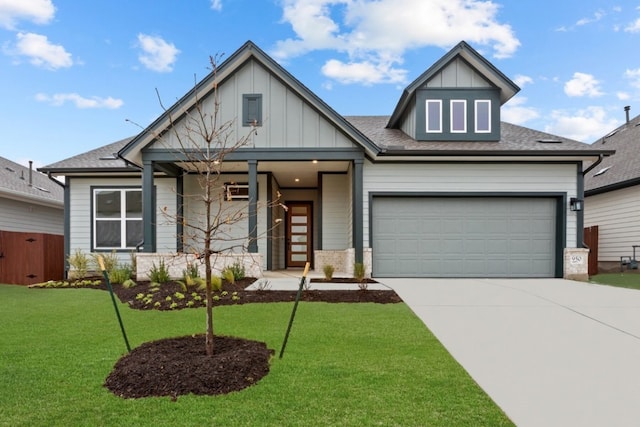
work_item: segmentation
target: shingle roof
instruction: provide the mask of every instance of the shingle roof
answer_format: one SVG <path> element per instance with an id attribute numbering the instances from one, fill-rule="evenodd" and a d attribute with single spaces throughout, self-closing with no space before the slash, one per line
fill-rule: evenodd
<path id="1" fill-rule="evenodd" d="M 46 175 L 14 162 L 0 156 L 0 197 L 7 197 L 15 199 L 24 200 L 51 205 L 63 206 L 64 194 L 64 190 L 62 186 L 54 182 Z"/>
<path id="2" fill-rule="evenodd" d="M 606 158 L 585 176 L 585 193 L 599 193 L 629 185 L 640 183 L 640 116 L 637 116 L 592 144 L 593 148 L 608 148 L 616 151 L 615 155 Z"/>
<path id="3" fill-rule="evenodd" d="M 501 140 L 497 142 L 471 141 L 466 142 L 452 141 L 417 141 L 398 129 L 390 129 L 385 127 L 389 119 L 389 116 L 350 116 L 345 118 L 383 150 L 396 152 L 398 154 L 403 151 L 410 155 L 419 152 L 437 155 L 445 153 L 462 154 L 493 155 L 503 155 L 511 153 L 515 155 L 530 154 L 567 154 L 571 153 L 582 154 L 595 151 L 593 146 L 573 140 L 505 122 L 501 122 Z M 600 147 L 604 150 L 608 147 Z"/>
<path id="4" fill-rule="evenodd" d="M 74 173 L 92 171 L 98 169 L 102 171 L 131 171 L 136 169 L 130 167 L 121 159 L 116 156 L 119 150 L 123 148 L 132 138 L 127 138 L 66 159 L 46 166 L 38 169 L 41 171 L 57 173 L 60 172 Z"/>

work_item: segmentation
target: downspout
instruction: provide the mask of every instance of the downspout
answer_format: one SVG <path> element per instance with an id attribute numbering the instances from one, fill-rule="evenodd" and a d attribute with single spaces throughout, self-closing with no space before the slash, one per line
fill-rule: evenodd
<path id="1" fill-rule="evenodd" d="M 583 171 L 582 171 L 580 180 L 579 181 L 577 198 L 584 200 L 584 179 L 587 173 L 588 173 L 600 164 L 603 160 L 605 156 L 602 154 L 600 154 L 597 160 L 591 165 Z M 584 209 L 577 213 L 577 222 L 576 226 L 577 230 L 577 247 L 591 249 L 584 245 Z"/>

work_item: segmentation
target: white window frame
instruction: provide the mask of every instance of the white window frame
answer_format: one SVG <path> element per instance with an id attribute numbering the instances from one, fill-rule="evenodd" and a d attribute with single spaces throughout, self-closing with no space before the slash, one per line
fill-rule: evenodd
<path id="1" fill-rule="evenodd" d="M 431 99 L 427 99 L 425 103 L 425 120 L 426 118 L 425 127 L 426 133 L 442 133 L 442 100 Z M 430 104 L 434 104 L 438 106 L 439 118 L 438 117 L 437 129 L 430 129 L 432 123 L 430 123 L 429 116 L 430 108 Z"/>
<path id="2" fill-rule="evenodd" d="M 126 192 L 142 192 L 140 187 L 135 188 L 131 187 L 123 188 L 104 188 L 94 188 L 92 196 L 93 200 L 92 219 L 93 226 L 92 241 L 92 247 L 96 250 L 122 250 L 135 249 L 136 246 L 127 246 L 127 236 L 126 234 L 127 230 L 126 226 L 127 221 L 138 221 L 143 222 L 142 211 L 139 217 L 127 217 L 126 204 Z M 97 197 L 100 192 L 120 192 L 120 218 L 98 218 L 97 213 L 98 206 Z M 98 230 L 97 223 L 101 221 L 119 221 L 121 226 L 120 229 L 120 246 L 98 246 Z"/>
<path id="3" fill-rule="evenodd" d="M 249 200 L 249 184 L 235 184 L 227 183 L 226 185 L 225 183 L 226 199 L 227 201 L 242 200 Z M 241 190 L 247 190 L 245 191 L 239 191 Z"/>
<path id="4" fill-rule="evenodd" d="M 451 99 L 450 102 L 450 133 L 467 133 L 467 100 L 463 99 Z M 463 114 L 462 119 L 463 129 L 454 129 L 455 118 L 454 115 L 454 104 L 462 104 L 463 110 Z"/>
<path id="5" fill-rule="evenodd" d="M 491 100 L 474 100 L 474 129 L 475 133 L 491 133 L 491 128 L 492 128 L 491 124 L 492 120 L 491 115 Z M 479 127 L 478 108 L 479 104 L 487 104 L 487 129 L 480 130 Z"/>

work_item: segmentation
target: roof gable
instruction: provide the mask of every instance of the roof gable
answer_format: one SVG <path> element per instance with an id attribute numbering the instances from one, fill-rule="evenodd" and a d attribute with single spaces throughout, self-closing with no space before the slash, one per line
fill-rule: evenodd
<path id="1" fill-rule="evenodd" d="M 280 83 L 311 107 L 325 120 L 373 156 L 379 151 L 377 147 L 342 117 L 253 43 L 249 40 L 239 49 L 217 67 L 216 71 L 208 75 L 142 132 L 132 139 L 123 149 L 119 151 L 119 155 L 131 162 L 141 165 L 141 150 L 153 143 L 156 138 L 171 128 L 172 122 L 177 123 L 191 109 L 224 83 L 242 70 L 249 63 L 253 61 L 276 77 Z M 227 102 L 222 99 L 221 104 Z M 237 121 L 243 117 L 236 117 Z"/>
<path id="2" fill-rule="evenodd" d="M 505 103 L 519 91 L 519 87 L 469 45 L 462 41 L 436 62 L 405 88 L 391 116 L 387 126 L 391 128 L 397 127 L 415 95 L 417 90 L 424 87 L 460 87 L 464 85 L 468 87 L 495 87 L 499 89 L 501 105 Z M 458 73 L 459 69 L 465 69 L 465 73 Z"/>

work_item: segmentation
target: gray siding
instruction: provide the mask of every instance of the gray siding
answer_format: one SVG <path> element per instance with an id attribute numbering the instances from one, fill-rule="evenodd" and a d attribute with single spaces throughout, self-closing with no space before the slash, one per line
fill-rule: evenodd
<path id="1" fill-rule="evenodd" d="M 323 250 L 343 250 L 348 248 L 350 240 L 351 208 L 351 200 L 348 193 L 344 190 L 350 187 L 347 174 L 327 174 L 323 175 L 322 192 L 322 246 Z"/>
<path id="2" fill-rule="evenodd" d="M 250 128 L 242 125 L 242 94 L 262 94 L 262 107 L 263 125 L 259 127 L 256 135 L 252 135 L 247 142 L 252 146 L 263 148 L 279 147 L 330 148 L 350 148 L 354 145 L 328 121 L 309 103 L 288 88 L 255 61 L 250 61 L 221 84 L 218 91 L 220 112 L 217 123 L 233 123 L 230 129 L 233 142 L 248 136 Z M 163 140 L 154 144 L 153 148 L 177 148 L 179 145 L 174 133 L 169 133 Z M 203 101 L 204 111 L 213 111 L 214 106 L 212 96 Z M 177 133 L 185 135 L 184 119 L 175 126 Z"/>
<path id="3" fill-rule="evenodd" d="M 64 234 L 64 212 L 62 207 L 58 209 L 41 205 L 4 198 L 0 200 L 0 230 L 16 232 L 32 232 L 62 235 Z"/>
<path id="4" fill-rule="evenodd" d="M 599 261 L 620 261 L 620 256 L 632 256 L 632 245 L 640 244 L 640 205 L 640 193 L 637 186 L 596 195 L 586 198 L 584 212 L 584 223 L 585 227 L 598 225 L 599 229 L 599 242 L 598 255 Z"/>
<path id="5" fill-rule="evenodd" d="M 439 72 L 432 77 L 427 83 L 428 88 L 485 88 L 492 86 L 482 75 L 478 73 L 460 58 L 456 58 Z"/>
<path id="6" fill-rule="evenodd" d="M 365 161 L 364 170 L 364 210 L 363 214 L 364 226 L 364 246 L 369 247 L 369 192 L 424 192 L 461 193 L 465 192 L 504 193 L 512 192 L 517 193 L 529 192 L 533 193 L 552 192 L 567 193 L 567 198 L 576 197 L 577 180 L 575 164 L 465 164 L 375 164 Z M 567 216 L 566 241 L 568 247 L 576 247 L 576 213 L 570 211 L 567 205 L 566 210 Z"/>

